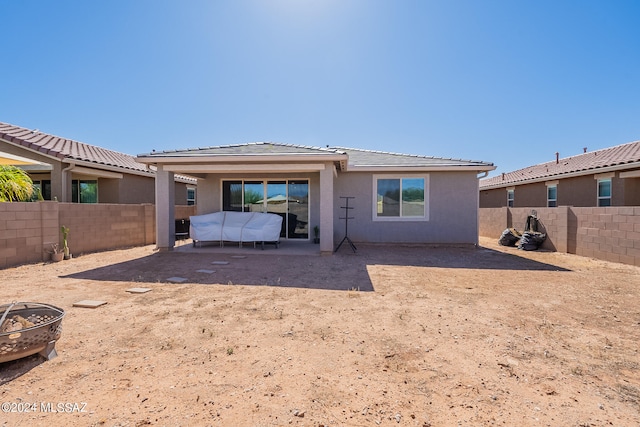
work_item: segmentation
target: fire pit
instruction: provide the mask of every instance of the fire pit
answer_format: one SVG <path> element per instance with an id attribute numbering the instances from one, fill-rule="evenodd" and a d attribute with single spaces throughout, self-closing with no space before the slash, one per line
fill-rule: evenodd
<path id="1" fill-rule="evenodd" d="M 38 353 L 49 360 L 57 356 L 55 349 L 55 342 L 60 338 L 62 329 L 61 322 L 65 314 L 64 310 L 51 305 L 31 302 L 15 302 L 11 304 L 0 305 L 0 363 L 11 361 Z"/>

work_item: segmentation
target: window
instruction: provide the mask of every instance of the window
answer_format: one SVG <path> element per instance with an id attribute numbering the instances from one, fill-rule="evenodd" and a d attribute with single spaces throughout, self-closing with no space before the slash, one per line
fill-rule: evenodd
<path id="1" fill-rule="evenodd" d="M 72 203 L 98 203 L 98 185 L 97 180 L 72 180 Z"/>
<path id="2" fill-rule="evenodd" d="M 514 196 L 515 190 L 513 189 L 507 189 L 507 206 L 510 207 L 514 207 Z"/>
<path id="3" fill-rule="evenodd" d="M 309 239 L 309 180 L 252 180 L 222 181 L 222 205 L 224 211 L 257 212 L 266 212 L 280 215 L 283 219 L 281 237 L 289 239 Z"/>
<path id="4" fill-rule="evenodd" d="M 555 185 L 551 185 L 547 186 L 547 207 L 557 207 L 557 186 Z"/>
<path id="5" fill-rule="evenodd" d="M 597 196 L 598 200 L 598 206 L 601 207 L 611 206 L 611 178 L 607 179 L 600 179 L 596 182 L 598 182 L 598 192 Z"/>
<path id="6" fill-rule="evenodd" d="M 191 206 L 196 204 L 196 189 L 194 188 L 187 188 L 187 205 Z"/>
<path id="7" fill-rule="evenodd" d="M 374 220 L 399 220 L 403 219 L 414 220 L 427 220 L 426 195 L 426 177 L 388 177 L 374 176 Z"/>
<path id="8" fill-rule="evenodd" d="M 243 211 L 243 195 L 242 188 L 243 184 L 242 181 L 224 181 L 222 193 L 223 193 L 223 211 Z"/>
<path id="9" fill-rule="evenodd" d="M 34 188 L 38 190 L 42 196 L 43 200 L 51 200 L 51 181 L 49 180 L 35 180 L 34 182 L 33 180 Z M 36 197 L 37 199 L 37 194 Z"/>

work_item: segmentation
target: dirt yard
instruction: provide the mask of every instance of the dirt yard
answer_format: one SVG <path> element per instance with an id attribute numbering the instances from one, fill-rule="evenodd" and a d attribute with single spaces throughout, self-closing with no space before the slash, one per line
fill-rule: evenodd
<path id="1" fill-rule="evenodd" d="M 518 251 L 483 239 L 479 248 L 388 247 L 359 245 L 356 255 L 347 248 L 332 257 L 278 255 L 276 250 L 243 249 L 244 258 L 208 253 L 156 253 L 149 247 L 85 255 L 58 263 L 37 264 L 3 270 L 0 302 L 31 301 L 53 304 L 66 310 L 62 336 L 57 345 L 58 357 L 46 362 L 37 355 L 0 365 L 0 426 L 287 426 L 488 426 L 640 426 L 640 269 L 566 254 Z M 109 302 L 96 309 L 72 307 L 74 302 L 90 299 Z M 144 295 L 126 292 L 133 286 L 153 289 Z M 172 277 L 186 278 L 184 283 L 170 283 Z"/>

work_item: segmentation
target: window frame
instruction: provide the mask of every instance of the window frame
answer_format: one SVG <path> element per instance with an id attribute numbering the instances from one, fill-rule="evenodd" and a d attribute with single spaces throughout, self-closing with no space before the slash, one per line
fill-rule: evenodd
<path id="1" fill-rule="evenodd" d="M 194 187 L 187 187 L 186 192 L 187 190 L 186 201 L 188 206 L 196 206 L 197 196 L 196 188 Z M 194 194 L 192 198 L 190 198 L 190 193 Z"/>
<path id="2" fill-rule="evenodd" d="M 547 207 L 557 207 L 558 205 L 557 201 L 558 193 L 558 183 L 559 182 L 556 181 L 552 182 L 546 183 L 547 198 Z M 555 189 L 555 198 L 551 198 L 549 192 L 550 194 L 551 189 Z"/>
<path id="3" fill-rule="evenodd" d="M 507 207 L 514 207 L 515 195 L 515 187 L 511 187 L 506 189 L 507 195 Z"/>
<path id="4" fill-rule="evenodd" d="M 85 204 L 99 204 L 99 183 L 98 179 L 72 179 L 72 203 Z M 90 184 L 95 185 L 95 202 L 93 201 L 90 202 L 82 200 L 82 190 L 81 188 L 82 184 Z"/>
<path id="5" fill-rule="evenodd" d="M 376 174 L 372 176 L 372 221 L 377 222 L 406 222 L 429 221 L 429 174 Z M 400 180 L 400 194 L 402 194 L 402 181 L 405 179 L 422 179 L 424 186 L 424 212 L 422 216 L 402 216 L 402 200 L 400 200 L 400 212 L 399 216 L 378 216 L 377 208 L 378 189 L 378 181 L 382 179 L 385 180 L 396 179 Z"/>
<path id="6" fill-rule="evenodd" d="M 33 182 L 34 186 L 38 188 L 43 199 L 44 200 L 52 200 L 51 193 L 51 180 L 49 179 L 35 179 L 37 180 L 33 180 Z"/>
<path id="7" fill-rule="evenodd" d="M 613 190 L 612 183 L 612 178 L 608 177 L 609 178 L 597 178 L 597 207 L 608 207 L 612 206 L 612 194 Z M 608 183 L 609 191 L 609 196 L 601 196 L 601 183 Z M 601 204 L 603 200 L 608 200 L 608 204 Z"/>

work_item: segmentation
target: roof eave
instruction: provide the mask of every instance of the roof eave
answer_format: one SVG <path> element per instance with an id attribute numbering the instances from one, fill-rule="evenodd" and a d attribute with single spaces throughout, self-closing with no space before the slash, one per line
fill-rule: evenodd
<path id="1" fill-rule="evenodd" d="M 497 166 L 489 165 L 467 165 L 419 166 L 411 166 L 389 165 L 384 166 L 378 165 L 357 165 L 349 164 L 349 171 L 356 172 L 433 172 L 466 171 L 481 172 L 495 170 Z"/>
<path id="2" fill-rule="evenodd" d="M 80 165 L 94 169 L 116 172 L 148 177 L 153 177 L 155 174 L 155 172 L 150 170 L 145 171 L 136 169 L 132 169 L 124 167 L 104 164 L 93 162 L 67 157 L 62 161 L 69 164 Z"/>
<path id="3" fill-rule="evenodd" d="M 266 159 L 271 162 L 286 161 L 339 161 L 347 158 L 347 154 L 317 154 L 295 153 L 288 153 L 286 154 L 249 154 L 245 155 L 229 154 L 201 155 L 186 154 L 184 155 L 157 155 L 141 154 L 136 157 L 136 161 L 143 163 L 203 163 L 256 162 L 265 162 Z"/>
<path id="4" fill-rule="evenodd" d="M 8 135 L 4 135 L 6 136 L 0 137 L 0 141 L 5 142 L 19 148 L 32 152 L 36 154 L 50 158 L 54 160 L 61 161 L 66 157 L 64 155 L 56 151 L 49 150 L 15 137 Z"/>

